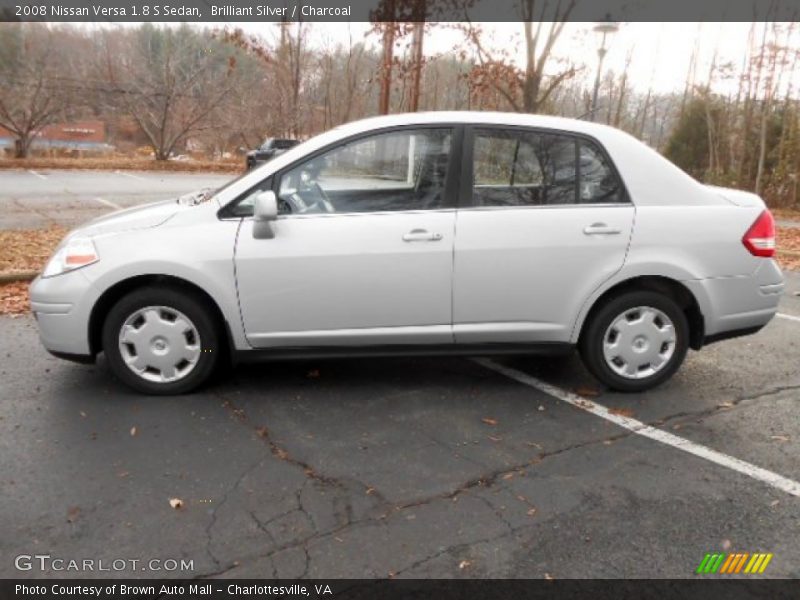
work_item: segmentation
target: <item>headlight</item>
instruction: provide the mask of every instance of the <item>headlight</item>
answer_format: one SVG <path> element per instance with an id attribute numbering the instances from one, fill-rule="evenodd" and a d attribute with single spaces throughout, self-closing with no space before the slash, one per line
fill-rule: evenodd
<path id="1" fill-rule="evenodd" d="M 82 267 L 89 265 L 98 261 L 99 257 L 95 246 L 91 239 L 78 237 L 70 240 L 64 245 L 58 249 L 48 262 L 42 274 L 42 277 L 52 277 Z"/>

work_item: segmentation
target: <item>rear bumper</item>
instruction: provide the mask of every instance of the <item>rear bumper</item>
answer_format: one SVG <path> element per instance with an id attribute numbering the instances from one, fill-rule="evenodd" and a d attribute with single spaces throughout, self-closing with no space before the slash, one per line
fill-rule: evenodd
<path id="1" fill-rule="evenodd" d="M 89 321 L 92 307 L 95 299 L 90 281 L 79 269 L 73 272 L 46 279 L 39 277 L 34 280 L 30 287 L 31 309 L 37 323 L 41 340 L 47 350 L 57 356 L 74 360 L 92 361 L 93 357 L 90 347 L 89 336 Z"/>
<path id="2" fill-rule="evenodd" d="M 740 277 L 726 277 L 684 281 L 697 300 L 704 317 L 705 325 L 704 337 L 707 343 L 754 333 L 767 324 L 776 314 L 784 289 L 783 276 L 773 260 L 765 261 L 752 276 Z"/>

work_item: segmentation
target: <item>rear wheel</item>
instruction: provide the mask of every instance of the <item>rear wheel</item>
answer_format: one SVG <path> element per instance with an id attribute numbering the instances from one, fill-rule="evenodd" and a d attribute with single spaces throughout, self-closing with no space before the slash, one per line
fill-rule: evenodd
<path id="1" fill-rule="evenodd" d="M 212 315 L 202 300 L 193 295 L 177 289 L 145 287 L 134 291 L 120 299 L 111 309 L 104 323 L 102 337 L 105 355 L 113 373 L 126 384 L 141 392 L 158 395 L 179 394 L 189 392 L 207 381 L 213 372 L 218 359 L 220 335 Z"/>
<path id="2" fill-rule="evenodd" d="M 625 392 L 635 392 L 649 389 L 658 385 L 672 376 L 684 360 L 688 347 L 688 321 L 680 307 L 669 297 L 653 291 L 635 291 L 621 294 L 610 299 L 591 315 L 581 337 L 580 350 L 584 362 L 595 377 L 612 389 Z"/>

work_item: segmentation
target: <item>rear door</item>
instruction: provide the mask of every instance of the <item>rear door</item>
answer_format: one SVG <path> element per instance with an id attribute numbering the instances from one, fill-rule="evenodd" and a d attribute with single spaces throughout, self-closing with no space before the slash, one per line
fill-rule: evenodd
<path id="1" fill-rule="evenodd" d="M 583 137 L 554 132 L 492 126 L 466 129 L 462 203 L 457 215 L 454 269 L 454 332 L 456 343 L 517 342 L 568 342 L 580 308 L 592 291 L 622 267 L 631 235 L 635 211 L 611 161 L 597 142 Z"/>

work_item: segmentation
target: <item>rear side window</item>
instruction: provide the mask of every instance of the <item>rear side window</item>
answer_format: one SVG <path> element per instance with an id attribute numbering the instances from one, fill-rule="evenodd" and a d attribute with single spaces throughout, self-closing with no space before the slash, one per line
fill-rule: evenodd
<path id="1" fill-rule="evenodd" d="M 480 129 L 475 130 L 473 152 L 473 205 L 478 206 L 527 206 L 622 202 L 624 195 L 619 180 L 602 152 L 595 144 L 567 135 L 507 129 Z"/>
<path id="2" fill-rule="evenodd" d="M 584 203 L 619 203 L 625 201 L 625 195 L 619 179 L 609 163 L 605 155 L 595 143 L 582 139 L 579 143 L 580 177 L 580 187 L 579 202 Z"/>

